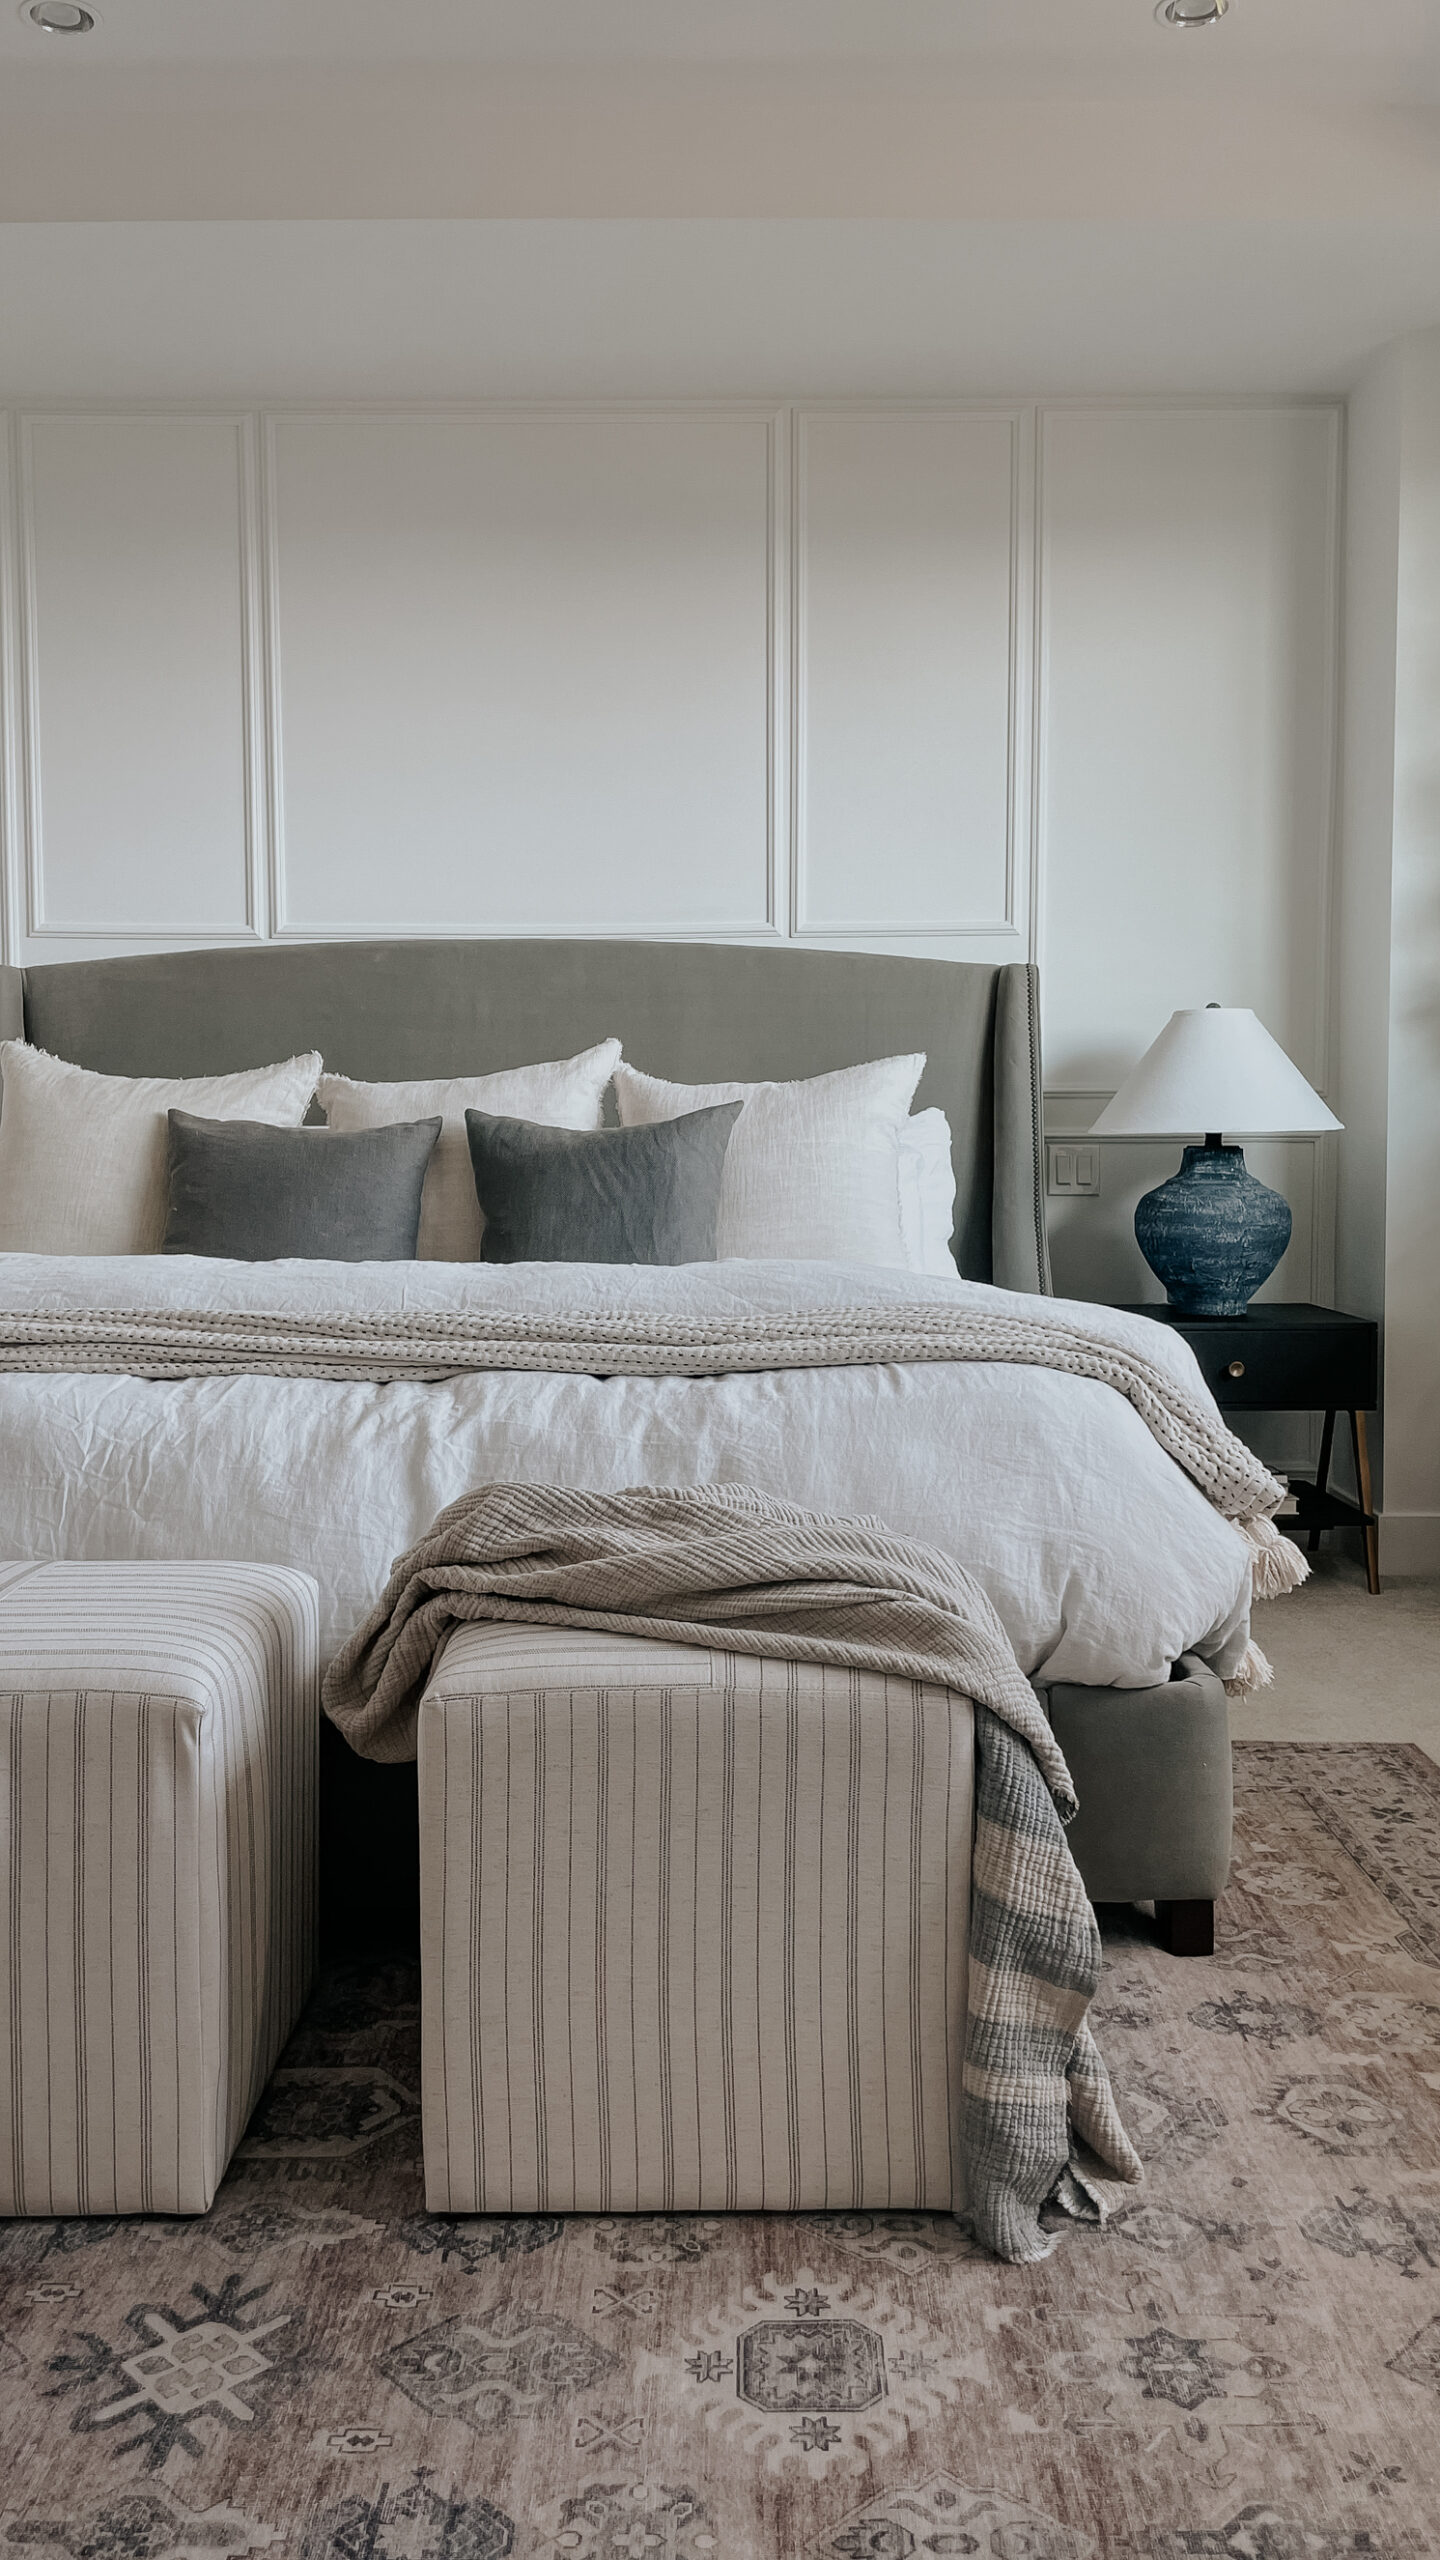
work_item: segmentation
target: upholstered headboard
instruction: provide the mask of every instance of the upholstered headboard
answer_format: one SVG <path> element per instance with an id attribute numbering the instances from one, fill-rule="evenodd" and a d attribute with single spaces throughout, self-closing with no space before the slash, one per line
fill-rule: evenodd
<path id="1" fill-rule="evenodd" d="M 929 1058 L 916 1106 L 941 1105 L 952 1124 L 957 1181 L 956 1257 L 965 1275 L 1031 1291 L 1049 1287 L 1044 1221 L 1037 985 L 1033 968 L 726 944 L 501 939 L 244 946 L 0 970 L 0 1031 L 104 1073 L 184 1075 L 228 1071 L 318 1048 L 332 1070 L 368 1080 L 475 1073 L 568 1054 L 615 1034 L 638 1067 L 675 1081 L 804 1076 L 881 1056 L 923 1048 Z"/>

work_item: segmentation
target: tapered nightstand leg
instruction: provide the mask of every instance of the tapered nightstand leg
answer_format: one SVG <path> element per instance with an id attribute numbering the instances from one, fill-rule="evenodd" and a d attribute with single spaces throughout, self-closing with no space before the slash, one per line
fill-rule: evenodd
<path id="1" fill-rule="evenodd" d="M 1327 1487 L 1332 1453 L 1336 1412 L 1329 1408 L 1325 1413 L 1315 1484 L 1317 1492 L 1323 1493 Z M 1310 1529 L 1308 1543 L 1311 1554 L 1318 1552 L 1324 1532 L 1321 1526 Z"/>
<path id="2" fill-rule="evenodd" d="M 1381 1591 L 1378 1548 L 1378 1524 L 1374 1518 L 1370 1468 L 1368 1452 L 1367 1417 L 1363 1411 L 1351 1411 L 1350 1418 L 1358 1503 L 1367 1516 L 1367 1524 L 1363 1531 L 1368 1589 L 1373 1596 Z"/>

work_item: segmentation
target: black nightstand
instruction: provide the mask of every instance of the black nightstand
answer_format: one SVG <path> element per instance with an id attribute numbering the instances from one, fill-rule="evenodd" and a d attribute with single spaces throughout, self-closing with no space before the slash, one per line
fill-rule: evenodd
<path id="1" fill-rule="evenodd" d="M 1368 1589 L 1379 1593 L 1378 1522 L 1373 1510 L 1365 1415 L 1378 1404 L 1378 1331 L 1375 1321 L 1308 1304 L 1255 1303 L 1243 1317 L 1197 1317 L 1163 1304 L 1133 1305 L 1124 1311 L 1144 1315 L 1184 1333 L 1221 1408 L 1232 1410 L 1319 1410 L 1325 1415 L 1316 1481 L 1291 1478 L 1297 1506 L 1293 1525 L 1307 1534 L 1313 1552 L 1327 1527 L 1357 1527 L 1363 1532 Z M 1337 1413 L 1349 1417 L 1359 1504 L 1348 1501 L 1327 1489 Z"/>

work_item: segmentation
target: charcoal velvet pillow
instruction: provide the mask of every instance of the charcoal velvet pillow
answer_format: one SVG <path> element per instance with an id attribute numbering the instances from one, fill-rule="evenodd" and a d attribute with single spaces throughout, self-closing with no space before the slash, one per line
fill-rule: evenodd
<path id="1" fill-rule="evenodd" d="M 729 1102 L 660 1123 L 627 1129 L 565 1130 L 467 1109 L 465 1119 L 478 1200 L 484 1216 L 481 1259 L 497 1262 L 558 1261 L 660 1265 L 714 1260 L 718 1209 L 726 1145 L 741 1105 Z"/>
<path id="2" fill-rule="evenodd" d="M 168 1114 L 168 1216 L 162 1251 L 249 1261 L 295 1258 L 347 1261 L 414 1259 L 425 1173 L 442 1124 L 439 1116 L 349 1134 L 311 1125 L 284 1129 L 252 1121 L 213 1121 L 172 1109 Z"/>

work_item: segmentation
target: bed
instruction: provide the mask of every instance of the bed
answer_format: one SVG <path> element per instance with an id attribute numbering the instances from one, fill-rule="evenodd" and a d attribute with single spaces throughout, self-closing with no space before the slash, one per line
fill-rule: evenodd
<path id="1" fill-rule="evenodd" d="M 985 1586 L 1065 1745 L 1091 1772 L 1079 1862 L 1093 1891 L 1192 1915 L 1221 1889 L 1229 1841 L 1221 1685 L 1246 1654 L 1250 1581 L 1246 1547 L 1108 1384 L 974 1359 L 963 1362 L 748 1365 L 719 1374 L 587 1374 L 583 1366 L 395 1379 L 106 1371 L 0 1372 L 0 1552 L 44 1557 L 227 1554 L 315 1571 L 332 1646 L 351 1631 L 390 1563 L 449 1499 L 485 1476 L 594 1486 L 740 1481 L 809 1507 L 869 1514 L 951 1550 Z M 0 1032 L 106 1074 L 215 1075 L 314 1048 L 339 1075 L 371 1080 L 481 1073 L 621 1036 L 628 1056 L 676 1081 L 803 1077 L 897 1052 L 926 1051 L 916 1108 L 943 1107 L 954 1137 L 956 1281 L 925 1284 L 939 1298 L 1047 1298 L 1036 973 L 1031 969 L 733 945 L 508 940 L 255 946 L 0 970 Z M 222 1266 L 205 1279 L 184 1289 L 239 1291 L 252 1308 L 324 1301 L 437 1311 L 557 1294 L 572 1302 L 590 1267 L 368 1266 Z M 329 1743 L 329 1903 L 342 1928 L 376 1912 L 375 1871 L 408 1898 L 411 1773 L 357 1763 Z M 729 1306 L 794 1316 L 844 1292 L 882 1303 L 894 1279 L 792 1265 L 727 1264 L 625 1277 L 655 1321 Z M 53 1310 L 166 1305 L 182 1266 L 78 1261 L 66 1269 L 14 1255 L 6 1300 Z M 1122 1345 L 1153 1333 L 1148 1353 L 1193 1387 L 1186 1346 L 1141 1319 L 1087 1310 Z M 1109 1732 L 1124 1755 L 1124 1791 L 1104 1785 Z"/>

